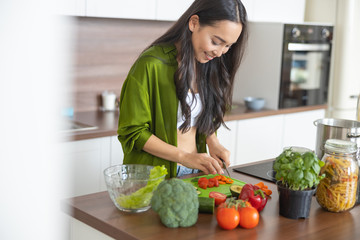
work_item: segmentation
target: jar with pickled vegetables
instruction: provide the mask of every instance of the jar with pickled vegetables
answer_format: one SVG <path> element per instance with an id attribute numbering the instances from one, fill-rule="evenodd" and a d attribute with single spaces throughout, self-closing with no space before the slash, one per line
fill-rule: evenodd
<path id="1" fill-rule="evenodd" d="M 325 177 L 320 182 L 317 188 L 316 195 L 317 201 L 321 207 L 331 212 L 341 212 L 349 210 L 353 208 L 357 199 L 357 187 L 359 170 L 356 157 L 357 147 L 356 143 L 348 141 L 335 139 L 328 139 L 325 144 L 325 153 L 322 160 L 325 164 L 321 169 L 320 174 L 325 174 Z"/>

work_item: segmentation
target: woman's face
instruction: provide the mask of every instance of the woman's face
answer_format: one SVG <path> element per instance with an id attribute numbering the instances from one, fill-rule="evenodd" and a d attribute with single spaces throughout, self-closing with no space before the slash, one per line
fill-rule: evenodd
<path id="1" fill-rule="evenodd" d="M 224 54 L 228 51 L 232 44 L 236 43 L 236 42 L 240 35 L 242 30 L 242 26 L 241 23 L 237 23 L 227 20 L 218 21 L 215 25 L 211 26 L 200 26 L 199 19 L 197 15 L 193 15 L 190 19 L 189 24 L 189 28 L 192 33 L 192 42 L 194 50 L 195 58 L 201 63 L 205 63 L 211 60 L 216 57 L 220 57 L 223 53 Z"/>

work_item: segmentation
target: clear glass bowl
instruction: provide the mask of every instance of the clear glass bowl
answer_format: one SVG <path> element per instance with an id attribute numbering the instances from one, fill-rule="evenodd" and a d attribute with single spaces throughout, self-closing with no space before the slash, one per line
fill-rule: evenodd
<path id="1" fill-rule="evenodd" d="M 147 211 L 150 207 L 150 203 L 153 192 L 156 188 L 159 183 L 164 180 L 166 175 L 153 179 L 149 180 L 150 172 L 154 167 L 145 165 L 136 164 L 132 165 L 131 164 L 127 165 L 118 165 L 112 166 L 104 170 L 104 174 L 105 180 L 109 195 L 116 207 L 120 210 L 127 212 L 142 212 Z"/>

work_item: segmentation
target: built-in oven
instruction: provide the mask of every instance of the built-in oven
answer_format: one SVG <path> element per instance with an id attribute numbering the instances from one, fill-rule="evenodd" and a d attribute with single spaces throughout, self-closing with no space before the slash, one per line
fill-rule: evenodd
<path id="1" fill-rule="evenodd" d="M 283 47 L 279 103 L 279 108 L 287 108 L 292 107 L 323 104 L 327 101 L 329 81 L 330 65 L 333 30 L 332 26 L 301 25 L 285 24 L 284 29 L 284 42 Z"/>
<path id="2" fill-rule="evenodd" d="M 264 22 L 249 22 L 249 36 L 247 49 L 242 63 L 236 75 L 233 99 L 234 102 L 242 102 L 243 98 L 249 96 L 265 98 L 267 108 L 274 109 L 327 104 L 330 69 L 333 33 L 333 26 L 325 24 L 323 25 L 307 23 L 297 24 L 274 23 Z"/>

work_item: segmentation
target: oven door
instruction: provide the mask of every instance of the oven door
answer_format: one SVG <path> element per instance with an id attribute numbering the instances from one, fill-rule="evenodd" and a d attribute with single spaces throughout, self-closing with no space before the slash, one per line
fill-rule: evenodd
<path id="1" fill-rule="evenodd" d="M 284 44 L 281 76 L 280 91 L 279 108 L 286 108 L 302 106 L 319 105 L 326 103 L 328 94 L 329 76 L 331 49 L 331 43 L 289 43 Z"/>

